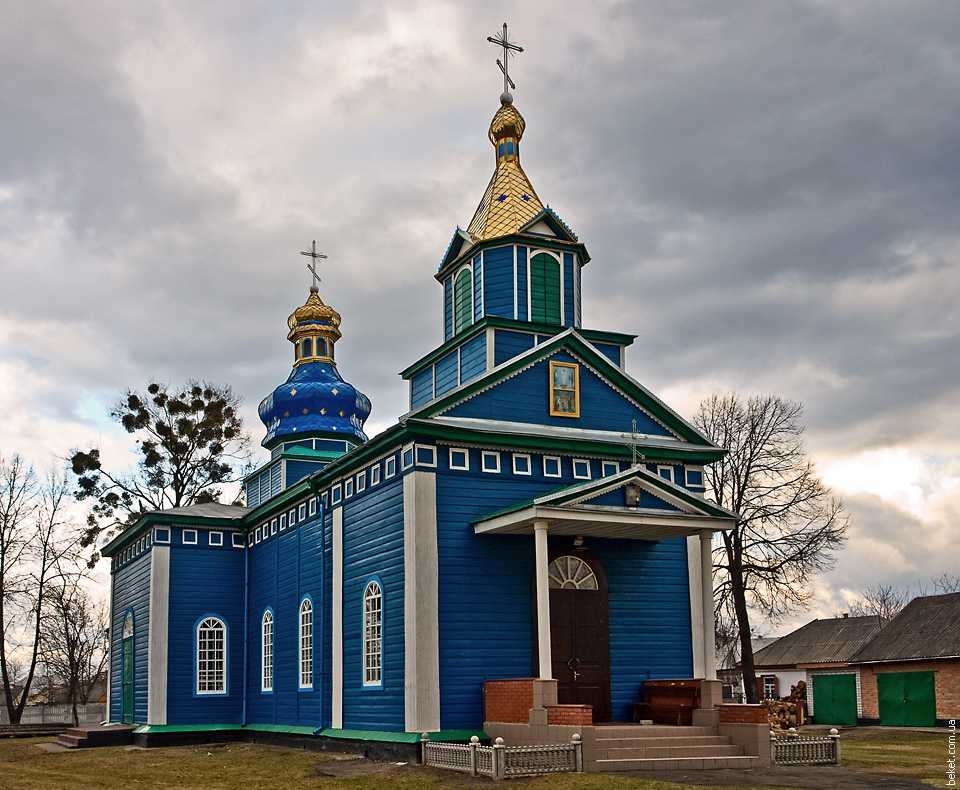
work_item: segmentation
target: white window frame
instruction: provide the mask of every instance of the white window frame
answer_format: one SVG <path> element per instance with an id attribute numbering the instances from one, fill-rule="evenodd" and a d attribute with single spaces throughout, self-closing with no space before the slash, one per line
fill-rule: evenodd
<path id="1" fill-rule="evenodd" d="M 456 447 L 450 447 L 448 450 L 448 465 L 450 470 L 457 471 L 469 471 L 470 467 L 470 454 L 468 448 Z M 455 454 L 463 454 L 463 464 L 456 464 L 454 461 Z"/>
<path id="2" fill-rule="evenodd" d="M 405 471 L 413 467 L 416 463 L 416 454 L 415 445 L 412 443 L 401 448 L 400 458 L 401 460 L 401 471 Z M 406 464 L 405 457 L 409 451 L 410 455 L 410 463 Z"/>
<path id="3" fill-rule="evenodd" d="M 259 544 L 261 542 L 262 538 L 262 534 L 261 527 L 258 526 L 255 531 L 255 543 Z"/>
<path id="4" fill-rule="evenodd" d="M 417 444 L 414 448 L 414 465 L 429 468 L 437 468 L 437 448 L 432 445 L 427 445 Z M 419 461 L 419 450 L 426 450 L 430 452 L 432 459 L 431 461 Z"/>
<path id="5" fill-rule="evenodd" d="M 313 690 L 314 623 L 314 611 L 312 600 L 308 597 L 304 597 L 301 601 L 298 611 L 298 690 Z M 309 623 L 305 624 L 304 619 L 305 613 L 309 613 Z"/>
<path id="6" fill-rule="evenodd" d="M 261 693 L 272 693 L 274 688 L 274 672 L 275 620 L 273 612 L 269 607 L 264 612 L 261 619 Z"/>
<path id="7" fill-rule="evenodd" d="M 366 490 L 366 469 L 356 474 L 356 490 L 357 494 L 358 494 Z"/>
<path id="8" fill-rule="evenodd" d="M 255 532 L 251 531 L 253 532 L 248 533 L 248 547 L 252 547 L 254 544 L 255 540 Z"/>
<path id="9" fill-rule="evenodd" d="M 532 459 L 530 454 L 514 453 L 512 462 L 513 472 L 516 475 L 532 476 Z M 517 468 L 517 460 L 521 458 L 526 459 L 527 465 L 526 472 Z"/>
<path id="10" fill-rule="evenodd" d="M 155 527 L 153 541 L 156 544 L 169 544 L 171 537 L 171 529 L 168 527 Z M 161 531 L 165 532 L 166 536 L 164 539 L 159 536 Z"/>
<path id="11" fill-rule="evenodd" d="M 590 459 L 573 459 L 572 463 L 573 473 L 573 478 L 579 480 L 592 480 L 592 471 Z M 578 474 L 578 465 L 586 464 L 586 470 L 585 474 Z"/>
<path id="12" fill-rule="evenodd" d="M 369 468 L 370 478 L 370 485 L 371 487 L 375 486 L 379 484 L 381 480 L 381 468 L 379 462 L 378 463 Z"/>
<path id="13" fill-rule="evenodd" d="M 762 675 L 762 681 L 763 699 L 774 699 L 777 691 L 778 683 L 777 675 L 764 674 L 766 675 Z M 767 685 L 768 687 L 768 680 L 772 682 L 772 691 L 768 694 Z"/>
<path id="14" fill-rule="evenodd" d="M 342 500 L 342 487 L 340 483 L 336 483 L 331 489 L 331 505 L 334 506 L 338 505 Z"/>
<path id="15" fill-rule="evenodd" d="M 344 481 L 344 498 L 347 499 L 351 498 L 354 494 L 354 478 L 349 478 Z"/>
<path id="16" fill-rule="evenodd" d="M 197 696 L 222 696 L 227 694 L 228 629 L 224 620 L 217 615 L 208 615 L 201 618 L 195 627 L 194 691 Z M 219 647 L 220 654 L 209 655 L 211 649 L 216 650 L 216 645 L 204 650 L 201 641 L 201 633 L 205 630 L 213 632 L 219 631 L 222 635 Z M 208 662 L 213 662 L 214 666 L 205 670 L 207 688 L 201 689 L 201 661 Z M 209 677 L 210 672 L 214 673 L 212 682 Z"/>
<path id="17" fill-rule="evenodd" d="M 543 476 L 547 478 L 562 478 L 562 458 L 559 456 L 551 456 L 543 455 Z M 548 461 L 557 461 L 557 473 L 549 473 L 547 470 L 547 465 Z"/>
<path id="18" fill-rule="evenodd" d="M 619 462 L 613 461 L 603 461 L 601 470 L 602 472 L 602 478 L 604 478 L 618 474 L 620 470 Z M 612 472 L 610 470 L 612 466 Z"/>
<path id="19" fill-rule="evenodd" d="M 182 529 L 182 541 L 184 545 L 196 545 L 198 541 L 198 534 L 196 529 Z"/>
<path id="20" fill-rule="evenodd" d="M 384 479 L 392 478 L 396 473 L 396 457 L 391 455 L 391 456 L 385 459 L 384 468 Z"/>
<path id="21" fill-rule="evenodd" d="M 297 508 L 295 507 L 288 510 L 287 525 L 292 528 L 298 523 L 298 517 Z"/>
<path id="22" fill-rule="evenodd" d="M 279 531 L 285 531 L 287 523 L 287 518 L 286 514 L 280 514 L 279 518 L 274 518 L 271 523 L 271 529 L 270 534 L 272 535 L 277 534 L 278 530 L 277 523 L 279 519 Z"/>
<path id="23" fill-rule="evenodd" d="M 485 450 L 481 452 L 481 471 L 487 473 L 498 473 L 501 471 L 500 460 L 500 453 L 497 451 L 489 451 Z M 495 463 L 493 468 L 487 468 L 487 459 L 493 459 Z"/>
<path id="24" fill-rule="evenodd" d="M 223 531 L 210 531 L 208 534 L 208 543 L 210 546 L 221 547 L 223 546 Z"/>
<path id="25" fill-rule="evenodd" d="M 476 312 L 475 297 L 476 282 L 473 267 L 473 260 L 463 265 L 452 274 L 451 285 L 452 329 L 452 337 L 456 337 L 458 333 L 456 325 L 456 283 L 459 276 L 464 270 L 470 270 L 470 306 L 469 321 L 464 327 L 462 331 L 465 331 L 476 322 L 475 316 Z M 481 286 L 481 296 L 482 294 L 482 284 Z"/>
<path id="26" fill-rule="evenodd" d="M 231 532 L 231 546 L 234 548 L 243 548 L 244 546 L 243 534 L 238 532 Z"/>
<path id="27" fill-rule="evenodd" d="M 657 465 L 657 476 L 661 478 L 667 480 L 672 483 L 674 482 L 674 469 L 672 465 Z M 661 474 L 661 470 L 665 470 L 664 469 L 669 471 L 669 477 L 665 477 Z"/>
<path id="28" fill-rule="evenodd" d="M 384 598 L 382 584 L 378 579 L 372 578 L 364 586 L 362 602 L 362 641 L 362 659 L 361 664 L 362 682 L 363 688 L 381 688 L 383 684 L 383 624 Z M 376 598 L 377 609 L 368 609 L 368 600 Z M 375 587 L 375 592 L 371 591 Z"/>
<path id="29" fill-rule="evenodd" d="M 316 516 L 317 512 L 317 497 L 313 497 L 309 500 L 308 507 L 308 513 L 310 517 Z"/>
<path id="30" fill-rule="evenodd" d="M 706 480 L 703 466 L 685 466 L 684 471 L 685 483 L 687 487 L 706 488 Z M 699 484 L 690 482 L 690 472 L 699 472 L 701 477 L 701 481 Z"/>

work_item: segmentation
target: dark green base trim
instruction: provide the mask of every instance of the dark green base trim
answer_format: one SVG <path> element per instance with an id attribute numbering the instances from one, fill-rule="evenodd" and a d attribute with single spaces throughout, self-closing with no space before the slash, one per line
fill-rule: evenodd
<path id="1" fill-rule="evenodd" d="M 327 738 L 392 743 L 419 743 L 421 739 L 421 733 L 324 728 L 317 730 L 317 735 Z M 489 742 L 489 737 L 481 730 L 443 730 L 428 733 L 430 741 L 452 743 L 461 742 L 469 742 L 470 738 L 475 735 L 483 742 Z"/>

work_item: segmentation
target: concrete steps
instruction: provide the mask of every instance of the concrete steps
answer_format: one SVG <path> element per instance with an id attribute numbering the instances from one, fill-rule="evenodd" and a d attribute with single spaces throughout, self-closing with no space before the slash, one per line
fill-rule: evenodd
<path id="1" fill-rule="evenodd" d="M 611 724 L 595 726 L 595 731 L 597 739 L 647 737 L 645 738 L 662 737 L 713 736 L 717 734 L 713 728 L 704 726 L 641 725 L 623 725 Z"/>
<path id="2" fill-rule="evenodd" d="M 694 770 L 736 767 L 745 768 L 759 766 L 759 758 L 745 755 L 742 746 L 732 743 L 730 737 L 718 735 L 713 728 L 682 726 L 627 726 L 609 725 L 597 727 L 592 753 L 593 766 L 597 771 Z"/>
<path id="3" fill-rule="evenodd" d="M 648 746 L 640 747 L 620 746 L 609 748 L 598 747 L 598 759 L 656 759 L 667 758 L 676 759 L 689 757 L 694 758 L 739 756 L 743 755 L 742 747 L 729 743 L 712 745 L 690 746 Z"/>
<path id="4" fill-rule="evenodd" d="M 733 756 L 721 757 L 626 759 L 609 759 L 596 761 L 596 770 L 609 772 L 628 771 L 699 770 L 704 770 L 726 768 L 734 768 L 741 769 L 758 767 L 760 760 L 756 756 Z"/>
<path id="5" fill-rule="evenodd" d="M 134 727 L 130 726 L 82 726 L 69 728 L 57 737 L 56 743 L 69 749 L 105 746 L 114 746 L 132 744 Z"/>

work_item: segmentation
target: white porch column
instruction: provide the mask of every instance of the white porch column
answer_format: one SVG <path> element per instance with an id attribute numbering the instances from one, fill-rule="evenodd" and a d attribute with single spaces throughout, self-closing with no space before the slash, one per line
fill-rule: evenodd
<path id="1" fill-rule="evenodd" d="M 548 556 L 547 521 L 534 521 L 535 549 L 537 616 L 538 651 L 539 659 L 539 679 L 548 680 L 552 679 L 552 662 L 550 632 L 550 605 L 548 571 Z"/>
<path id="2" fill-rule="evenodd" d="M 715 633 L 712 568 L 712 532 L 704 530 L 700 534 L 700 551 L 703 633 L 704 675 L 705 680 L 717 680 L 715 646 Z"/>

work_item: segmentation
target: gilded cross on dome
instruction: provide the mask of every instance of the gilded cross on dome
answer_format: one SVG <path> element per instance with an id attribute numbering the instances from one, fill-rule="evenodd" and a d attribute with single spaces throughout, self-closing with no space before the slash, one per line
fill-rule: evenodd
<path id="1" fill-rule="evenodd" d="M 504 95 L 509 95 L 509 88 L 516 89 L 516 85 L 509 76 L 509 59 L 512 52 L 519 53 L 524 51 L 522 46 L 508 40 L 508 34 L 507 23 L 503 22 L 502 31 L 498 36 L 488 36 L 487 40 L 503 49 L 503 56 L 502 61 L 498 58 L 496 62 L 503 74 L 504 82 L 504 87 L 503 91 Z"/>
<path id="2" fill-rule="evenodd" d="M 327 259 L 327 254 L 316 252 L 316 240 L 313 240 L 310 250 L 300 251 L 301 255 L 306 256 L 313 259 L 305 265 L 311 273 L 313 280 L 311 291 L 318 292 L 318 286 L 321 279 L 316 269 L 316 262 L 320 259 Z"/>

